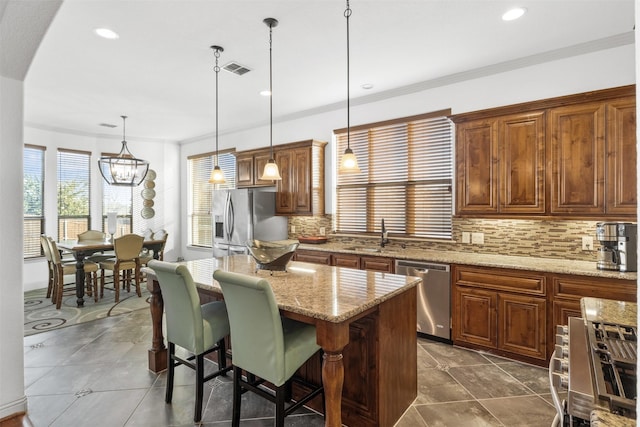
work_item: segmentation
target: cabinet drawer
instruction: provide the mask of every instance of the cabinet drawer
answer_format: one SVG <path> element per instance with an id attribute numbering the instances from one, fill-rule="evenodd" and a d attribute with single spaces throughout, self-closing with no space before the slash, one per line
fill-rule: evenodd
<path id="1" fill-rule="evenodd" d="M 380 257 L 364 256 L 360 256 L 360 268 L 364 270 L 370 270 L 394 273 L 394 259 L 390 258 Z"/>
<path id="2" fill-rule="evenodd" d="M 637 298 L 636 295 L 636 285 L 634 281 L 630 280 L 621 280 L 591 277 L 578 277 L 567 275 L 553 275 L 552 280 L 554 297 L 574 299 L 578 299 L 582 297 L 590 297 L 635 302 Z"/>
<path id="3" fill-rule="evenodd" d="M 457 267 L 455 270 L 454 282 L 458 285 L 508 291 L 536 295 L 546 295 L 546 280 L 544 275 L 534 273 L 525 271 L 502 269 L 489 269 L 466 267 Z"/>
<path id="4" fill-rule="evenodd" d="M 336 253 L 332 255 L 333 260 L 332 265 L 339 267 L 345 267 L 349 268 L 360 269 L 360 256 L 357 255 Z"/>
<path id="5" fill-rule="evenodd" d="M 331 265 L 331 253 L 327 252 L 315 251 L 311 251 L 297 250 L 295 256 L 295 261 L 314 263 L 318 264 Z"/>

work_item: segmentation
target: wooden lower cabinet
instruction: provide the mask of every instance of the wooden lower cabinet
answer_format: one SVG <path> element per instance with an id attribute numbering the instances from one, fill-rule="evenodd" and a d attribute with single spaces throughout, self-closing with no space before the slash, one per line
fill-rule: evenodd
<path id="1" fill-rule="evenodd" d="M 391 258 L 375 256 L 360 256 L 360 269 L 365 270 L 381 271 L 382 272 L 394 273 L 395 267 L 395 260 Z"/>
<path id="2" fill-rule="evenodd" d="M 331 265 L 339 267 L 344 267 L 357 269 L 361 269 L 361 257 L 355 254 L 333 253 L 331 256 Z"/>
<path id="3" fill-rule="evenodd" d="M 547 333 L 546 280 L 544 274 L 516 270 L 463 266 L 455 266 L 453 276 L 453 313 L 452 320 L 454 344 L 469 347 L 482 349 L 500 355 L 541 365 L 546 363 L 547 354 L 546 337 Z"/>
<path id="4" fill-rule="evenodd" d="M 331 265 L 331 253 L 329 252 L 318 251 L 302 250 L 296 250 L 294 257 L 295 262 L 296 261 L 314 263 L 318 264 Z"/>

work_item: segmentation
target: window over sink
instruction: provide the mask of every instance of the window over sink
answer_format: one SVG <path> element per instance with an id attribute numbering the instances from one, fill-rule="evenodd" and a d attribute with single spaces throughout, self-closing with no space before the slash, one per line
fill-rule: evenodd
<path id="1" fill-rule="evenodd" d="M 350 128 L 350 147 L 358 158 L 361 174 L 338 174 L 336 184 L 336 205 L 335 228 L 338 233 L 357 233 L 368 234 L 381 232 L 381 221 L 384 217 L 386 230 L 393 234 L 411 237 L 451 239 L 452 231 L 453 126 L 449 117 L 450 109 L 437 112 L 363 125 Z M 347 145 L 347 128 L 334 131 L 338 153 L 343 153 Z"/>

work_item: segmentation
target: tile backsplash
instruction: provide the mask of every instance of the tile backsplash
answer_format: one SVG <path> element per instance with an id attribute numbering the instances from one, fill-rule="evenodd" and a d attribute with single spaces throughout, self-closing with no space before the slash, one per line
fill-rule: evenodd
<path id="1" fill-rule="evenodd" d="M 453 250 L 462 252 L 483 253 L 592 261 L 596 262 L 596 250 L 599 244 L 595 238 L 595 225 L 597 221 L 561 220 L 480 219 L 453 218 L 453 241 L 442 241 L 432 240 L 422 241 L 394 238 L 392 230 L 390 230 L 391 246 L 404 244 L 408 247 L 437 250 Z M 295 239 L 300 235 L 319 235 L 320 228 L 324 227 L 330 240 L 352 244 L 377 244 L 377 239 L 332 235 L 332 220 L 331 215 L 312 217 L 289 217 L 289 228 L 294 227 L 296 233 L 289 233 L 289 238 Z M 463 233 L 483 233 L 484 244 L 462 243 Z M 593 250 L 582 250 L 582 236 L 592 237 L 594 242 Z"/>

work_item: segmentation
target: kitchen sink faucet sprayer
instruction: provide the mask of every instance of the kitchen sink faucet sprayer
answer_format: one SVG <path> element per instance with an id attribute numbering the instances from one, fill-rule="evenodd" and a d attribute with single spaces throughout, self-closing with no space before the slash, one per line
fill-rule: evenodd
<path id="1" fill-rule="evenodd" d="M 381 221 L 381 237 L 380 246 L 383 247 L 390 242 L 388 238 L 388 234 L 386 230 L 384 222 L 384 217 Z"/>

